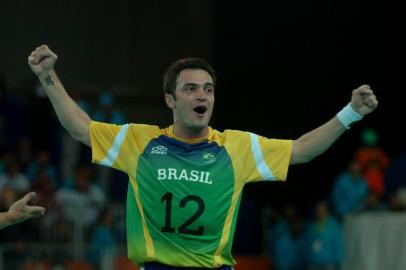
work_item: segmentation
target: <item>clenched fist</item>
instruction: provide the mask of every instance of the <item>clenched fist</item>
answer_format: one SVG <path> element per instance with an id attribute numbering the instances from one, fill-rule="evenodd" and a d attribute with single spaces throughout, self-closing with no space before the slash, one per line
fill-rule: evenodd
<path id="1" fill-rule="evenodd" d="M 351 103 L 352 108 L 359 114 L 364 116 L 370 113 L 376 109 L 378 105 L 378 102 L 376 97 L 373 91 L 370 87 L 369 85 L 361 85 L 361 86 L 354 90 L 353 90 L 352 94 Z"/>
<path id="2" fill-rule="evenodd" d="M 37 76 L 41 76 L 41 75 L 46 73 L 51 70 L 52 70 L 58 57 L 55 53 L 51 51 L 47 45 L 40 45 L 42 46 L 36 48 L 30 55 L 28 58 L 28 63 L 30 66 L 32 70 Z"/>

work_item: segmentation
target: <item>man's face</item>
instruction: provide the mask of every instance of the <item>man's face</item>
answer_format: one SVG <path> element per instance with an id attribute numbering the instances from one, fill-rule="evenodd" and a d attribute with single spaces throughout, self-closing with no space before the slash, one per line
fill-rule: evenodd
<path id="1" fill-rule="evenodd" d="M 200 69 L 186 69 L 181 71 L 178 77 L 176 89 L 175 93 L 176 99 L 173 99 L 172 95 L 166 94 L 166 101 L 169 107 L 173 109 L 175 124 L 179 125 L 187 129 L 198 130 L 202 129 L 208 126 L 212 114 L 214 103 L 214 88 L 213 81 L 208 72 Z"/>

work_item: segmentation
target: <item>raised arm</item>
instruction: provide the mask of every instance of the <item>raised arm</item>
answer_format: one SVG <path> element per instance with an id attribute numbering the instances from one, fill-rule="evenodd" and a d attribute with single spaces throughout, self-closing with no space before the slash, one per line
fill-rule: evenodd
<path id="1" fill-rule="evenodd" d="M 38 77 L 55 110 L 59 120 L 64 127 L 70 134 L 74 138 L 89 146 L 90 146 L 89 127 L 91 120 L 87 113 L 84 112 L 70 97 L 56 74 L 54 67 L 55 63 L 58 58 L 56 54 L 49 49 L 47 45 L 42 45 L 34 50 L 28 58 L 28 62 L 32 70 Z"/>
<path id="2" fill-rule="evenodd" d="M 15 224 L 22 222 L 28 219 L 37 217 L 41 216 L 45 214 L 45 208 L 38 206 L 31 206 L 27 205 L 30 200 L 35 196 L 34 192 L 27 193 L 23 198 L 15 202 L 10 208 L 7 212 L 0 212 L 0 229 Z"/>
<path id="3" fill-rule="evenodd" d="M 378 105 L 378 102 L 375 95 L 368 85 L 362 85 L 353 91 L 352 94 L 351 102 L 345 107 L 331 120 L 319 127 L 305 134 L 293 142 L 292 154 L 290 164 L 295 164 L 308 162 L 325 151 L 349 128 L 352 123 L 362 119 L 362 117 L 374 111 Z"/>

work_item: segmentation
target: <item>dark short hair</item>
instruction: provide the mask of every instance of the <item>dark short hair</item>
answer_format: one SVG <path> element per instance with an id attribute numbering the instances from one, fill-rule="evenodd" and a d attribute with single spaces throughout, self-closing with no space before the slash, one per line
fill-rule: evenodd
<path id="1" fill-rule="evenodd" d="M 200 69 L 208 72 L 212 79 L 215 86 L 216 84 L 216 79 L 215 72 L 212 66 L 206 61 L 202 59 L 198 58 L 184 58 L 178 60 L 169 67 L 166 71 L 164 75 L 163 82 L 163 91 L 167 94 L 172 94 L 175 98 L 175 94 L 177 79 L 181 71 L 187 69 Z"/>

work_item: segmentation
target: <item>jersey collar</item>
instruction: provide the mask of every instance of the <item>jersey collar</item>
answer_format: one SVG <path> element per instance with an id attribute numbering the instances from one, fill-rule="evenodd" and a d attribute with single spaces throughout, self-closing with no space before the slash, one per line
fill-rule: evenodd
<path id="1" fill-rule="evenodd" d="M 199 143 L 207 140 L 212 137 L 213 133 L 213 129 L 209 126 L 208 129 L 208 134 L 205 136 L 200 138 L 192 139 L 188 139 L 190 140 L 180 138 L 176 136 L 173 130 L 173 124 L 165 129 L 165 133 L 170 137 L 177 140 L 182 141 L 182 142 L 191 144 L 195 143 Z"/>

